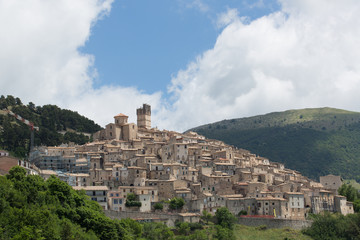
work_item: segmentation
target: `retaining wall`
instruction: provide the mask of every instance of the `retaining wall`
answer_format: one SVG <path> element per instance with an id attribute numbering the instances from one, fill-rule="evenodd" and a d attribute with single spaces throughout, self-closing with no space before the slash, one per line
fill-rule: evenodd
<path id="1" fill-rule="evenodd" d="M 238 219 L 238 223 L 242 225 L 250 226 L 254 226 L 265 225 L 269 228 L 283 228 L 287 227 L 295 229 L 300 230 L 307 227 L 311 227 L 312 221 L 306 220 L 299 220 L 279 219 L 258 218 L 245 218 L 239 217 Z"/>
<path id="2" fill-rule="evenodd" d="M 172 227 L 175 226 L 175 222 L 178 221 L 183 221 L 183 217 L 179 215 L 176 213 L 167 213 L 141 212 L 121 211 L 113 211 L 109 210 L 104 213 L 109 217 L 115 219 L 131 218 L 141 222 L 163 222 L 168 226 Z"/>

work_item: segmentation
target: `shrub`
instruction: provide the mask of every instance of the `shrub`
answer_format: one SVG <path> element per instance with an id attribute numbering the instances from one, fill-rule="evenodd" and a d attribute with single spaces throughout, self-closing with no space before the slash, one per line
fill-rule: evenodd
<path id="1" fill-rule="evenodd" d="M 134 193 L 130 193 L 127 195 L 127 199 L 125 205 L 127 207 L 141 207 L 141 205 L 142 205 L 140 201 L 136 201 L 137 197 Z"/>
<path id="2" fill-rule="evenodd" d="M 245 210 L 241 210 L 238 214 L 238 216 L 245 215 L 247 215 L 247 211 Z"/>
<path id="3" fill-rule="evenodd" d="M 185 203 L 184 199 L 175 197 L 170 200 L 169 208 L 173 210 L 177 210 L 182 208 L 185 204 Z"/>
<path id="4" fill-rule="evenodd" d="M 157 210 L 163 210 L 163 204 L 161 203 L 155 203 L 154 205 L 154 209 Z"/>

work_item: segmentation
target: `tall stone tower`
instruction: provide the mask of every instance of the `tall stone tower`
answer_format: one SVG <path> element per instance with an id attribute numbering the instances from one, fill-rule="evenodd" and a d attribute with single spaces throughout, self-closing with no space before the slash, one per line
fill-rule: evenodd
<path id="1" fill-rule="evenodd" d="M 137 124 L 138 128 L 143 128 L 150 129 L 151 127 L 151 106 L 147 104 L 143 104 L 143 105 L 142 109 L 141 107 L 137 109 Z"/>

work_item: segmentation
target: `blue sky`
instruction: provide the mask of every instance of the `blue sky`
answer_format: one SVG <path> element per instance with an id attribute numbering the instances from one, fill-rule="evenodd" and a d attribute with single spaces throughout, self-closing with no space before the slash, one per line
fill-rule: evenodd
<path id="1" fill-rule="evenodd" d="M 113 2 L 110 14 L 97 22 L 92 29 L 90 37 L 81 51 L 95 56 L 95 66 L 98 72 L 98 78 L 95 83 L 96 87 L 108 85 L 134 86 L 148 93 L 153 93 L 160 90 L 166 95 L 167 87 L 170 83 L 171 77 L 181 69 L 185 69 L 188 63 L 206 50 L 212 48 L 222 28 L 216 25 L 218 16 L 229 9 L 236 8 L 241 16 L 246 16 L 251 20 L 278 10 L 279 6 L 276 1 L 266 1 L 266 5 L 261 1 L 249 1 L 229 0 L 217 1 L 213 0 L 200 2 L 185 0 L 170 1 L 166 0 L 146 1 L 123 0 Z"/>
<path id="2" fill-rule="evenodd" d="M 15 1 L 0 1 L 0 87 L 2 95 L 13 95 L 22 99 L 24 103 L 33 102 L 37 105 L 52 104 L 76 111 L 104 126 L 113 120 L 113 116 L 119 113 L 128 114 L 130 122 L 136 122 L 136 109 L 146 102 L 152 106 L 152 125 L 161 129 L 183 131 L 203 124 L 227 119 L 245 117 L 292 109 L 323 107 L 333 107 L 360 112 L 359 98 L 360 86 L 360 49 L 357 44 L 360 37 L 360 0 L 285 0 L 269 1 L 261 0 L 249 1 L 221 0 L 179 0 L 169 1 L 91 0 L 83 1 L 65 0 L 49 1 L 37 0 Z"/>

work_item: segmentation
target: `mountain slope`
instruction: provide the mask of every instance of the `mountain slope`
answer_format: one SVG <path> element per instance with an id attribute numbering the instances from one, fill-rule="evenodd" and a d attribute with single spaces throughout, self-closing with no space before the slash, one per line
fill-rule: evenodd
<path id="1" fill-rule="evenodd" d="M 13 112 L 30 121 L 40 128 L 40 130 L 35 132 L 35 145 L 46 145 L 50 146 L 59 145 L 62 143 L 74 142 L 78 144 L 83 144 L 89 141 L 91 134 L 101 129 L 101 127 L 85 117 L 80 115 L 76 112 L 59 108 L 55 105 L 36 106 L 31 102 L 27 105 L 22 104 L 21 100 L 12 96 L 0 96 L 0 148 L 10 151 L 14 156 L 23 157 L 28 153 L 30 145 L 30 131 L 29 127 L 13 117 L 7 114 L 7 112 L 2 110 L 8 108 Z"/>
<path id="2" fill-rule="evenodd" d="M 360 181 L 360 113 L 330 108 L 319 108 L 315 109 L 290 110 L 283 112 L 279 112 L 247 118 L 227 120 L 201 126 L 190 130 L 211 138 L 218 139 L 235 146 L 246 149 L 261 156 L 269 158 L 272 161 L 285 163 L 288 168 L 295 169 L 307 176 L 316 179 L 320 176 L 331 173 L 340 175 L 345 178 L 354 178 Z"/>

